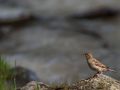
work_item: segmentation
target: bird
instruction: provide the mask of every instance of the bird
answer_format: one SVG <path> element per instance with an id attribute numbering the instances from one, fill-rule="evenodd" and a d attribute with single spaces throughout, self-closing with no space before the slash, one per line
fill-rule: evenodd
<path id="1" fill-rule="evenodd" d="M 105 65 L 98 60 L 99 59 L 94 58 L 91 52 L 86 52 L 88 53 L 84 53 L 85 56 L 88 64 L 91 69 L 98 72 L 95 74 L 99 75 L 97 74 L 102 74 L 107 71 L 114 71 L 114 70 Z"/>

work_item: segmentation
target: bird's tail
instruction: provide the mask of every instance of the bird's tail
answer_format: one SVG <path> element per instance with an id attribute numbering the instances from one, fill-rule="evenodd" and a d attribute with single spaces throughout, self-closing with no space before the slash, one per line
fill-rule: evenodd
<path id="1" fill-rule="evenodd" d="M 120 72 L 119 71 L 114 69 L 108 68 L 108 71 L 112 71 L 112 72 L 117 73 L 115 74 L 119 76 L 120 74 Z"/>
<path id="2" fill-rule="evenodd" d="M 108 71 L 117 72 L 115 70 L 108 68 Z"/>

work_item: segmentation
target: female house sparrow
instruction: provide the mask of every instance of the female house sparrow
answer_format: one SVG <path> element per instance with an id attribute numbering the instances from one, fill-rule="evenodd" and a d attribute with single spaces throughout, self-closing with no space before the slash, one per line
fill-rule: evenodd
<path id="1" fill-rule="evenodd" d="M 110 68 L 103 64 L 95 58 L 93 57 L 92 53 L 88 52 L 89 53 L 85 53 L 85 56 L 88 64 L 90 68 L 98 72 L 96 73 L 98 74 L 102 74 L 103 72 L 110 71 L 115 71 L 111 69 Z"/>

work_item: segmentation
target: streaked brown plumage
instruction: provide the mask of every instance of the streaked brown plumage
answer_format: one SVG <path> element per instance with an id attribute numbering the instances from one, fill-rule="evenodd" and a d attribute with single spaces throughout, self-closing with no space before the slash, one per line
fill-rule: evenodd
<path id="1" fill-rule="evenodd" d="M 107 71 L 115 71 L 111 69 L 110 68 L 103 64 L 95 58 L 93 57 L 92 53 L 88 52 L 89 53 L 85 53 L 85 56 L 88 64 L 90 68 L 96 71 L 98 72 L 96 73 L 100 73 L 100 74 Z"/>

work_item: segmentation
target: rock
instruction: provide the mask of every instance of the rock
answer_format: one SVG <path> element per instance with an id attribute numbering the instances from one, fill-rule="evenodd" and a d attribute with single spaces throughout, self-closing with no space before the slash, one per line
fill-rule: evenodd
<path id="1" fill-rule="evenodd" d="M 70 86 L 66 85 L 63 86 L 63 85 L 60 86 L 59 84 L 57 88 L 57 85 L 55 89 L 55 86 L 49 86 L 41 82 L 32 81 L 28 83 L 28 84 L 18 90 L 37 90 L 35 89 L 40 90 L 120 90 L 120 81 L 118 81 L 108 76 L 104 75 L 100 74 L 102 75 L 97 75 L 88 79 L 82 80 Z"/>
<path id="2" fill-rule="evenodd" d="M 12 80 L 11 81 L 12 82 L 14 81 L 12 81 L 13 79 L 14 80 L 15 78 L 17 87 L 22 86 L 29 82 L 34 80 L 39 81 L 39 79 L 35 73 L 31 70 L 18 66 L 13 68 L 12 67 L 11 72 L 13 72 L 12 76 Z"/>
<path id="3" fill-rule="evenodd" d="M 41 82 L 32 81 L 30 82 L 26 85 L 23 87 L 17 90 L 49 90 L 49 86 L 48 85 Z"/>
<path id="4" fill-rule="evenodd" d="M 70 90 L 120 90 L 120 81 L 118 81 L 108 76 L 104 75 L 99 75 L 95 77 L 94 77 L 84 80 L 82 80 L 72 86 Z"/>

